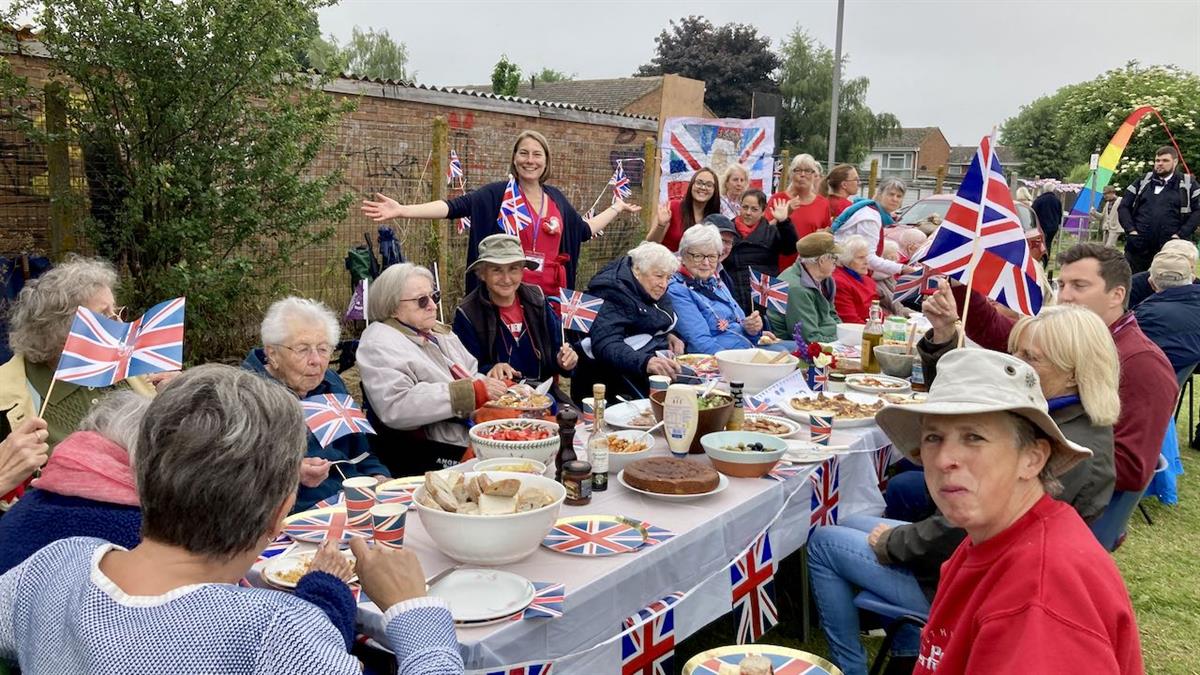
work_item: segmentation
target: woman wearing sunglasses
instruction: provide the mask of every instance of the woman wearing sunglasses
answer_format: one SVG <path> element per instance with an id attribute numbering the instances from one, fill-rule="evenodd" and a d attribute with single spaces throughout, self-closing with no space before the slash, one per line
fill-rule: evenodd
<path id="1" fill-rule="evenodd" d="M 372 283 L 367 310 L 371 324 L 362 332 L 357 356 L 368 417 L 378 434 L 373 439 L 377 452 L 394 476 L 409 476 L 459 463 L 468 445 L 467 426 L 463 423 L 474 410 L 503 394 L 507 386 L 502 381 L 479 373 L 477 360 L 450 329 L 437 321 L 437 304 L 441 292 L 434 290 L 434 276 L 425 268 L 408 262 L 389 267 Z"/>
<path id="2" fill-rule="evenodd" d="M 618 200 L 610 207 L 587 220 L 578 213 L 560 190 L 544 183 L 551 174 L 551 153 L 547 139 L 537 131 L 525 130 L 518 135 L 513 146 L 509 173 L 518 188 L 529 215 L 529 224 L 518 233 L 526 256 L 534 265 L 524 273 L 524 281 L 539 286 L 548 297 L 557 295 L 561 287 L 575 288 L 575 279 L 581 244 L 600 232 L 622 212 L 637 213 L 641 208 Z M 471 223 L 467 253 L 468 267 L 478 258 L 479 245 L 485 237 L 506 231 L 500 223 L 501 208 L 510 180 L 502 180 L 484 185 L 473 191 L 452 199 L 413 205 L 398 203 L 393 199 L 377 193 L 375 201 L 363 200 L 362 212 L 376 222 L 394 218 L 415 219 L 469 218 Z M 480 279 L 469 271 L 466 275 L 466 288 L 468 292 L 477 287 Z"/>

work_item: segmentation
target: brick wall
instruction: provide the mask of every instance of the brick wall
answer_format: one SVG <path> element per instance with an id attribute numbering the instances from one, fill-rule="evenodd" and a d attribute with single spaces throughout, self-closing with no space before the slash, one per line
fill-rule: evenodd
<path id="1" fill-rule="evenodd" d="M 917 175 L 935 175 L 939 167 L 947 164 L 949 158 L 950 146 L 941 131 L 935 131 L 927 135 L 922 141 L 917 154 L 915 167 Z"/>

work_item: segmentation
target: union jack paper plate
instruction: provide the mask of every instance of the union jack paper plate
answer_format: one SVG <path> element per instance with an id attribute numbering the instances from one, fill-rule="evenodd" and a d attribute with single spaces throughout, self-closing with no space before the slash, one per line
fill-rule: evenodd
<path id="1" fill-rule="evenodd" d="M 370 538 L 372 531 L 347 528 L 346 523 L 346 512 L 343 505 L 306 511 L 288 516 L 284 521 L 283 533 L 294 540 L 320 543 L 329 538 L 337 539 L 342 544 L 346 544 L 351 536 Z"/>
<path id="2" fill-rule="evenodd" d="M 611 515 L 582 515 L 558 519 L 541 544 L 551 550 L 572 555 L 595 557 L 634 552 L 646 544 L 648 536 L 645 527 L 638 521 Z"/>
<path id="3" fill-rule="evenodd" d="M 419 487 L 424 484 L 425 476 L 409 476 L 389 480 L 376 486 L 376 491 L 396 491 L 401 490 L 414 491 Z"/>
<path id="4" fill-rule="evenodd" d="M 721 647 L 702 652 L 690 659 L 683 667 L 682 675 L 718 675 L 723 663 L 736 667 L 746 657 L 752 655 L 761 655 L 771 661 L 774 675 L 842 675 L 842 671 L 825 659 L 806 652 L 767 644 L 753 644 L 749 645 Z"/>

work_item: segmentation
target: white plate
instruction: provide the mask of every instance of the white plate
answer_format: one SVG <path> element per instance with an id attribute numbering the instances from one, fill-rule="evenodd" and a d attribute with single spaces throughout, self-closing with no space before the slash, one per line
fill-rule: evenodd
<path id="1" fill-rule="evenodd" d="M 791 398 L 817 398 L 817 393 L 807 393 L 787 398 L 779 402 L 778 406 L 787 417 L 805 426 L 809 426 L 809 416 L 807 411 L 797 410 L 790 405 Z M 835 418 L 834 429 L 841 429 L 871 426 L 875 424 L 874 416 L 856 419 Z M 856 403 L 872 404 L 880 400 L 878 396 L 856 392 L 845 392 L 846 398 Z"/>
<path id="2" fill-rule="evenodd" d="M 845 378 L 847 387 L 854 390 L 873 394 L 886 393 L 905 393 L 911 390 L 911 383 L 907 380 L 880 374 L 852 374 Z M 876 385 L 864 383 L 864 379 L 873 379 L 878 381 L 881 385 Z M 892 385 L 894 386 L 880 386 L 882 385 Z"/>
<path id="3" fill-rule="evenodd" d="M 428 595 L 443 598 L 449 604 L 454 621 L 473 623 L 504 619 L 528 607 L 535 597 L 535 588 L 529 580 L 513 573 L 491 569 L 460 569 L 448 575 L 429 589 Z"/>
<path id="4" fill-rule="evenodd" d="M 277 576 L 298 567 L 303 567 L 315 556 L 315 552 L 281 555 L 268 559 L 262 570 L 262 575 L 271 585 L 281 588 L 294 589 L 298 582 L 288 581 Z M 348 554 L 344 554 L 354 563 L 354 558 Z M 350 581 L 353 582 L 357 580 L 357 576 L 353 576 Z"/>
<path id="5" fill-rule="evenodd" d="M 718 473 L 719 481 L 717 487 L 711 491 L 704 493 L 681 495 L 655 493 L 633 487 L 624 480 L 624 469 L 616 475 L 618 482 L 628 490 L 653 498 L 669 501 L 683 502 L 695 500 L 720 493 L 727 488 L 729 484 L 729 480 L 724 474 Z"/>
<path id="6" fill-rule="evenodd" d="M 808 441 L 792 439 L 787 440 L 788 449 L 781 458 L 782 461 L 794 464 L 807 464 L 820 463 L 837 454 L 843 454 L 850 448 L 846 446 L 821 446 Z"/>
<path id="7" fill-rule="evenodd" d="M 782 438 L 793 438 L 803 430 L 803 426 L 795 421 L 776 415 L 756 413 L 745 413 L 744 417 L 748 421 L 754 419 L 763 419 L 787 426 L 789 431 L 775 437 Z M 758 432 L 762 434 L 768 432 Z M 776 435 L 767 433 L 767 435 Z"/>
<path id="8" fill-rule="evenodd" d="M 644 431 L 653 426 L 653 422 L 649 425 L 639 427 L 629 424 L 630 420 L 641 412 L 651 410 L 651 404 L 649 399 L 640 399 L 640 400 L 625 402 L 606 407 L 604 416 L 605 424 L 624 429 L 636 429 Z"/>

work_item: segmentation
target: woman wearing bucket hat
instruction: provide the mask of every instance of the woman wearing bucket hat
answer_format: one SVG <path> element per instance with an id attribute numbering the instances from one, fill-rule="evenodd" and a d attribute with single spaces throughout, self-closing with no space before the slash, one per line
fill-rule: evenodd
<path id="1" fill-rule="evenodd" d="M 933 500 L 950 523 L 965 530 L 968 536 L 945 565 L 922 637 L 915 673 L 997 673 L 1020 668 L 1046 672 L 1070 672 L 1141 673 L 1143 668 L 1136 622 L 1127 591 L 1114 562 L 1071 506 L 1050 497 L 1060 488 L 1058 478 L 1092 455 L 1091 451 L 1067 439 L 1051 417 L 1036 371 L 1027 363 L 999 352 L 959 349 L 941 359 L 939 376 L 924 403 L 885 407 L 875 418 L 897 449 L 923 464 Z"/>
<path id="2" fill-rule="evenodd" d="M 905 523 L 861 516 L 844 519 L 837 526 L 818 529 L 809 543 L 810 565 L 823 625 L 837 661 L 847 673 L 865 672 L 865 656 L 857 639 L 857 615 L 852 604 L 855 588 L 864 588 L 917 613 L 927 612 L 935 591 L 940 592 L 939 571 L 972 527 L 954 520 L 954 513 L 940 511 L 917 523 Z M 1098 458 L 1072 468 L 1053 464 L 1069 487 L 1059 494 L 1066 507 L 1093 518 L 1105 499 L 1088 496 L 1112 491 L 1111 420 L 1116 415 L 1113 384 L 1100 375 L 1090 381 L 1086 388 L 1091 408 L 1085 410 L 1099 419 L 1097 428 L 1085 414 L 1070 414 L 1057 394 L 1049 407 L 1043 394 L 1045 388 L 1033 367 L 1005 354 L 980 350 L 953 350 L 939 363 L 942 373 L 932 386 L 929 403 L 940 401 L 968 415 L 980 410 L 971 420 L 988 417 L 970 394 L 972 387 L 984 387 L 982 395 L 994 397 L 991 410 L 1010 410 L 1022 416 L 1053 409 L 1046 418 L 1062 439 L 1072 439 L 1075 449 L 1083 445 L 1093 447 Z M 915 427 L 906 428 L 907 436 L 892 435 L 892 427 L 883 426 L 896 446 L 911 455 L 919 448 L 919 418 Z M 898 634 L 894 654 L 900 656 L 916 655 L 916 631 Z M 980 383 L 992 383 L 1021 405 L 1003 409 L 1003 400 Z M 993 477 L 985 496 L 982 490 L 974 491 L 993 504 L 997 500 Z M 1041 333 L 1036 327 L 1021 331 L 1026 335 Z M 1059 356 L 1056 349 L 1046 349 L 1054 357 Z M 904 408 L 919 411 L 921 407 L 909 405 Z M 882 427 L 885 414 L 876 417 Z M 939 508 L 946 508 L 939 499 L 934 501 Z M 1009 375 L 1009 367 L 1021 378 Z M 936 491 L 930 475 L 930 491 Z M 1062 419 L 1061 430 L 1054 422 Z"/>
<path id="3" fill-rule="evenodd" d="M 494 233 L 479 243 L 479 256 L 467 270 L 475 273 L 482 283 L 466 296 L 455 312 L 453 331 L 479 362 L 479 370 L 494 378 L 509 380 L 523 378 L 542 380 L 569 374 L 579 358 L 570 346 L 563 344 L 560 323 L 539 286 L 522 282 L 523 270 L 534 264 L 526 258 L 518 237 Z"/>

